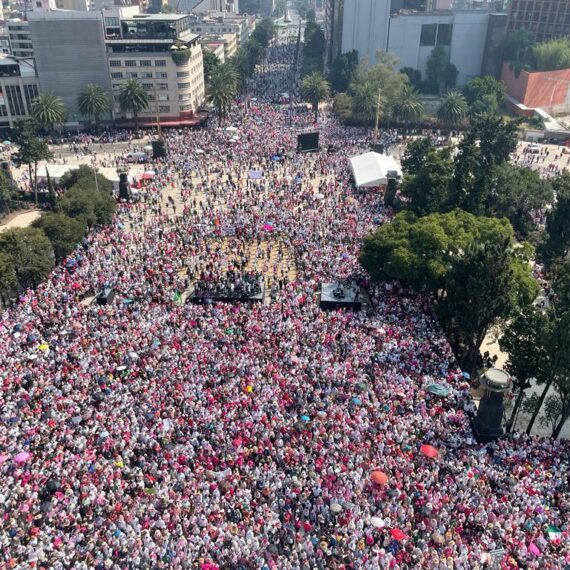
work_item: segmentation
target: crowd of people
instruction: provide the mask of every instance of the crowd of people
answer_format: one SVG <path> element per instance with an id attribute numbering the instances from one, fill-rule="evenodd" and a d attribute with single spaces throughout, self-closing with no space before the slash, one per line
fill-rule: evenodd
<path id="1" fill-rule="evenodd" d="M 233 271 L 228 271 L 225 277 L 218 279 L 206 279 L 196 282 L 192 294 L 193 298 L 214 299 L 230 299 L 243 300 L 261 296 L 263 295 L 263 278 L 261 274 L 257 273 L 241 273 Z"/>
<path id="2" fill-rule="evenodd" d="M 172 131 L 166 135 L 168 157 L 155 163 L 156 176 L 140 193 L 140 201 L 121 205 L 114 226 L 92 232 L 42 286 L 27 292 L 0 319 L 0 565 L 5 568 L 78 569 L 196 569 L 205 570 L 413 569 L 464 570 L 484 567 L 562 569 L 569 567 L 570 444 L 518 434 L 484 446 L 473 440 L 469 420 L 474 410 L 469 387 L 432 312 L 430 300 L 392 283 L 370 288 L 372 308 L 361 313 L 319 310 L 320 283 L 365 278 L 357 260 L 362 237 L 392 217 L 376 191 L 352 186 L 347 158 L 370 147 L 363 130 L 342 128 L 326 115 L 320 125 L 323 148 L 334 144 L 335 151 L 295 155 L 296 133 L 313 119 L 310 113 L 274 106 L 255 90 L 249 102 L 234 109 L 231 119 L 238 132 L 214 125 L 199 131 Z M 180 304 L 175 297 L 205 272 L 241 268 L 246 243 L 259 253 L 259 270 L 280 283 L 267 303 Z M 107 284 L 113 286 L 117 297 L 108 307 L 89 304 L 84 299 Z M 269 51 L 267 66 L 286 74 L 287 47 Z M 276 242 L 284 258 L 263 270 L 264 242 Z M 445 386 L 448 396 L 436 396 L 427 389 L 433 382 Z M 259 181 L 248 178 L 250 170 L 264 171 Z M 275 77 L 276 90 L 288 82 Z M 285 148 L 282 162 L 271 159 Z"/>

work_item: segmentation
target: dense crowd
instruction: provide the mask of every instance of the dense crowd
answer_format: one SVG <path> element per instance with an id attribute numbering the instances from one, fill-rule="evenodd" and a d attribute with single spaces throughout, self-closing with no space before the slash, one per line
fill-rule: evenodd
<path id="1" fill-rule="evenodd" d="M 432 313 L 430 300 L 393 284 L 371 287 L 372 308 L 361 313 L 319 310 L 319 284 L 364 277 L 356 259 L 363 236 L 391 218 L 375 190 L 353 188 L 346 158 L 369 147 L 363 131 L 342 128 L 325 115 L 320 126 L 323 145 L 334 144 L 336 152 L 295 155 L 296 135 L 313 117 L 301 109 L 290 122 L 289 110 L 261 100 L 265 92 L 232 112 L 237 131 L 213 126 L 197 132 L 175 131 L 167 135 L 168 158 L 155 164 L 156 176 L 141 192 L 139 202 L 122 205 L 114 227 L 94 231 L 46 283 L 22 296 L 18 304 L 3 314 L 0 323 L 0 553 L 1 567 L 58 569 L 195 568 L 201 569 L 473 569 L 491 566 L 494 550 L 502 568 L 562 569 L 570 565 L 568 475 L 570 448 L 567 442 L 533 438 L 518 434 L 485 446 L 473 441 L 469 421 L 473 409 L 468 386 Z M 259 270 L 280 283 L 268 304 L 191 304 L 175 303 L 176 295 L 205 272 L 248 268 L 255 257 Z M 83 301 L 108 284 L 118 293 L 113 303 L 103 308 Z M 269 53 L 269 69 L 291 55 L 282 50 Z M 448 388 L 448 397 L 433 396 L 426 388 L 435 382 Z M 267 242 L 276 243 L 271 261 L 263 260 Z M 250 170 L 264 171 L 261 180 L 248 179 Z M 384 484 L 372 481 L 374 471 L 382 471 Z M 437 450 L 435 456 L 420 452 L 426 444 Z M 274 79 L 275 92 L 288 82 Z M 168 194 L 182 204 L 176 212 Z M 271 158 L 284 150 L 282 162 Z M 294 263 L 296 278 L 288 278 Z"/>

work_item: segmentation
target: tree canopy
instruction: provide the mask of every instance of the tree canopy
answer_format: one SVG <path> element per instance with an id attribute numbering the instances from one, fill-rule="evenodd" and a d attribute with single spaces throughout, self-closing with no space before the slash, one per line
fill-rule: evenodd
<path id="1" fill-rule="evenodd" d="M 34 222 L 34 227 L 42 230 L 49 240 L 53 248 L 56 263 L 60 262 L 72 252 L 76 245 L 80 243 L 85 233 L 84 225 L 78 220 L 65 215 L 61 213 L 55 213 L 47 212 Z"/>
<path id="2" fill-rule="evenodd" d="M 328 79 L 334 92 L 339 93 L 347 91 L 351 82 L 358 63 L 358 52 L 355 50 L 338 55 L 334 60 L 332 64 Z"/>
<path id="3" fill-rule="evenodd" d="M 19 288 L 23 289 L 35 287 L 47 278 L 54 266 L 54 252 L 49 240 L 42 231 L 36 228 L 15 228 L 0 233 L 0 251 L 7 256 L 4 261 L 13 267 L 13 275 Z M 11 274 L 11 268 L 7 272 Z"/>
<path id="4" fill-rule="evenodd" d="M 315 121 L 317 120 L 318 114 L 318 107 L 320 103 L 326 101 L 330 96 L 330 86 L 322 74 L 318 72 L 315 72 L 305 77 L 301 82 L 300 91 L 302 99 L 310 103 L 315 114 Z"/>

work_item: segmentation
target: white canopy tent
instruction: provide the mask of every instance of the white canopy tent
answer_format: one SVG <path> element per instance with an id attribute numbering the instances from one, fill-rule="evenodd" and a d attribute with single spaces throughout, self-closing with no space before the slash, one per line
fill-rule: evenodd
<path id="1" fill-rule="evenodd" d="M 388 183 L 388 179 L 401 177 L 402 173 L 400 165 L 393 157 L 373 152 L 369 152 L 350 158 L 350 163 L 357 187 L 374 187 L 383 186 Z"/>

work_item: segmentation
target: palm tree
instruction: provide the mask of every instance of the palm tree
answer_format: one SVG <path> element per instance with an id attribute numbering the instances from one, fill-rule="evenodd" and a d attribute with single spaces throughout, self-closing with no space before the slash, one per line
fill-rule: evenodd
<path id="1" fill-rule="evenodd" d="M 353 115 L 365 123 L 369 123 L 373 122 L 378 111 L 379 97 L 380 99 L 380 113 L 384 110 L 386 100 L 382 97 L 381 92 L 377 85 L 367 80 L 366 82 L 357 84 L 352 90 L 352 109 Z"/>
<path id="2" fill-rule="evenodd" d="M 408 124 L 420 121 L 424 113 L 424 106 L 419 92 L 407 84 L 400 94 L 395 100 L 392 107 L 393 116 L 405 123 L 405 130 L 407 133 Z"/>
<path id="3" fill-rule="evenodd" d="M 320 72 L 313 72 L 305 77 L 301 82 L 300 93 L 303 100 L 310 103 L 315 114 L 315 121 L 318 121 L 318 108 L 320 103 L 330 98 L 331 92 L 330 84 L 326 80 Z"/>
<path id="4" fill-rule="evenodd" d="M 87 84 L 82 90 L 78 98 L 78 108 L 83 115 L 93 119 L 97 127 L 101 115 L 107 112 L 110 108 L 109 98 L 107 92 L 102 86 L 95 84 Z"/>
<path id="5" fill-rule="evenodd" d="M 54 130 L 56 126 L 65 122 L 66 114 L 66 110 L 65 105 L 62 99 L 51 93 L 40 93 L 32 102 L 32 108 L 31 113 L 33 118 L 40 128 L 50 133 Z"/>
<path id="6" fill-rule="evenodd" d="M 212 104 L 216 108 L 220 125 L 229 112 L 232 103 L 237 94 L 238 73 L 233 65 L 229 64 L 222 64 L 215 69 L 211 76 L 207 91 L 207 101 Z"/>
<path id="7" fill-rule="evenodd" d="M 147 109 L 149 105 L 149 99 L 147 94 L 144 90 L 141 83 L 135 78 L 129 78 L 121 88 L 119 96 L 119 101 L 120 107 L 123 112 L 129 112 L 133 115 L 135 126 L 135 137 L 138 138 L 138 113 Z"/>
<path id="8" fill-rule="evenodd" d="M 450 91 L 443 99 L 437 111 L 437 117 L 443 124 L 449 127 L 456 125 L 465 119 L 469 110 L 467 102 L 464 96 L 459 91 Z"/>

